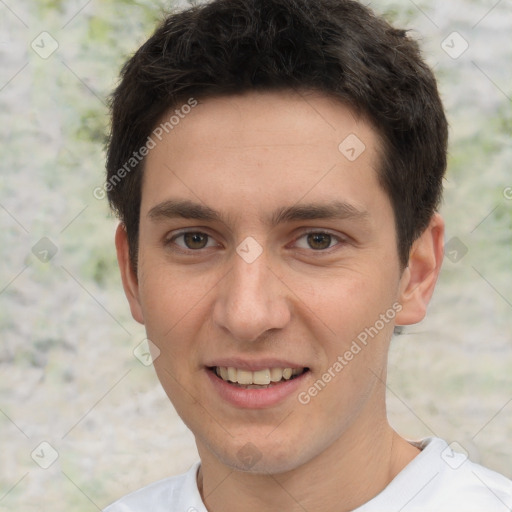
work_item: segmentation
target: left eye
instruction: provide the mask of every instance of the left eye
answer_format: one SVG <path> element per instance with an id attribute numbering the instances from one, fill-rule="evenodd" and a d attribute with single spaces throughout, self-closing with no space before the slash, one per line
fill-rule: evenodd
<path id="1" fill-rule="evenodd" d="M 323 232 L 311 232 L 304 235 L 297 239 L 296 246 L 302 249 L 312 249 L 318 251 L 324 250 L 332 247 L 338 243 L 339 239 L 333 235 Z"/>
<path id="2" fill-rule="evenodd" d="M 183 249 L 196 250 L 202 249 L 208 247 L 214 246 L 215 244 L 214 240 L 207 234 L 202 232 L 188 232 L 184 233 L 181 233 L 170 240 Z M 181 239 L 183 241 L 180 243 L 176 242 Z"/>

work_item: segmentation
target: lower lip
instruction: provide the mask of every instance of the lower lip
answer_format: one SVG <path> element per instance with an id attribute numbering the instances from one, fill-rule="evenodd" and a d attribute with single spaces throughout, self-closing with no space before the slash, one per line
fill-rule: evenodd
<path id="1" fill-rule="evenodd" d="M 212 371 L 206 368 L 206 372 L 211 382 L 218 393 L 224 400 L 235 406 L 240 408 L 257 409 L 262 409 L 276 405 L 283 401 L 291 395 L 296 395 L 299 388 L 309 372 L 309 370 L 291 380 L 280 382 L 267 388 L 257 389 L 248 389 L 232 385 L 219 377 Z"/>

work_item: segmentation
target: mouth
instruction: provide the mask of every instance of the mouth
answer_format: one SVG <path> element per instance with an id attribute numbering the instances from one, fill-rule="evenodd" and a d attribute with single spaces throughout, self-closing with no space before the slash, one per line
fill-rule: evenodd
<path id="1" fill-rule="evenodd" d="M 310 370 L 306 367 L 300 368 L 280 368 L 274 367 L 253 371 L 233 367 L 217 366 L 212 367 L 208 367 L 208 370 L 213 373 L 216 377 L 229 384 L 235 387 L 246 389 L 267 389 L 292 380 L 297 378 Z"/>

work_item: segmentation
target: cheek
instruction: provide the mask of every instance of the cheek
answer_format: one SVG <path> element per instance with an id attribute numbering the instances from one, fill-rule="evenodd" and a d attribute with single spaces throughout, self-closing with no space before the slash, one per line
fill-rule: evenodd
<path id="1" fill-rule="evenodd" d="M 205 298 L 205 288 L 196 283 L 191 283 L 177 272 L 171 272 L 167 266 L 161 265 L 150 266 L 148 261 L 146 267 L 151 269 L 140 282 L 141 303 L 144 315 L 147 337 L 159 348 L 160 354 L 154 361 L 154 368 L 163 388 L 179 414 L 195 403 L 194 376 L 199 369 L 197 364 L 200 347 L 192 341 L 200 337 L 198 333 L 204 322 L 199 321 L 199 317 L 204 318 L 207 313 L 205 309 L 209 307 Z"/>
<path id="2" fill-rule="evenodd" d="M 156 257 L 141 258 L 139 278 L 139 289 L 141 306 L 143 310 L 146 325 L 161 336 L 166 333 L 192 310 L 200 301 L 206 290 L 195 280 L 191 281 L 189 276 L 185 275 L 178 269 L 172 267 L 167 263 Z"/>
<path id="3" fill-rule="evenodd" d="M 147 336 L 160 350 L 160 356 L 155 363 L 155 369 L 165 361 L 165 365 L 168 371 L 174 374 L 176 371 L 174 363 L 178 358 L 188 362 L 185 352 L 186 343 L 182 343 L 184 328 L 193 329 L 188 321 L 194 312 L 194 305 L 200 302 L 200 298 L 195 296 L 193 286 L 187 286 L 177 273 L 172 274 L 167 266 L 158 263 L 152 264 L 151 260 L 146 260 L 142 266 L 139 278 L 139 290 L 141 306 L 143 312 Z"/>
<path id="4" fill-rule="evenodd" d="M 302 297 L 312 312 L 310 330 L 315 338 L 320 355 L 316 378 L 321 380 L 319 387 L 324 390 L 318 393 L 319 397 L 313 406 L 320 417 L 327 420 L 337 418 L 336 422 L 350 421 L 372 393 L 375 385 L 379 385 L 379 377 L 383 379 L 387 358 L 387 353 L 393 330 L 393 318 L 396 312 L 393 308 L 396 298 L 398 284 L 392 273 L 386 274 L 381 268 L 376 272 L 347 272 L 335 279 L 326 280 L 323 286 L 311 288 L 304 288 Z M 388 313 L 384 321 L 380 318 Z M 310 303 L 306 302 L 309 295 Z"/>
<path id="5" fill-rule="evenodd" d="M 295 283 L 292 289 L 296 294 L 305 311 L 309 310 L 313 321 L 319 326 L 323 325 L 326 332 L 330 332 L 331 336 L 339 339 L 342 344 L 354 338 L 366 328 L 373 326 L 382 314 L 392 307 L 397 295 L 397 281 L 390 276 L 377 272 L 347 270 L 321 278 L 311 279 L 295 277 Z"/>
<path id="6" fill-rule="evenodd" d="M 393 329 L 393 318 L 396 312 L 393 308 L 396 297 L 392 290 L 398 285 L 387 276 L 364 275 L 359 274 L 351 279 L 340 280 L 322 288 L 322 293 L 317 289 L 310 296 L 312 300 L 309 305 L 314 314 L 311 315 L 315 338 L 323 353 L 312 387 L 304 390 L 306 394 L 301 397 L 310 400 L 309 405 L 310 417 L 318 419 L 318 429 L 330 425 L 324 434 L 334 436 L 349 425 L 360 413 L 371 396 L 383 394 L 383 390 L 380 379 L 384 379 L 389 343 Z M 387 314 L 384 320 L 380 319 Z"/>
<path id="7" fill-rule="evenodd" d="M 191 275 L 190 270 L 184 271 L 158 259 L 147 257 L 141 266 L 139 285 L 140 300 L 145 322 L 147 337 L 162 351 L 154 366 L 156 370 L 165 368 L 175 376 L 189 376 L 198 370 L 197 364 L 202 348 L 201 341 L 208 338 L 206 330 L 210 328 L 216 286 L 220 279 L 216 273 Z"/>

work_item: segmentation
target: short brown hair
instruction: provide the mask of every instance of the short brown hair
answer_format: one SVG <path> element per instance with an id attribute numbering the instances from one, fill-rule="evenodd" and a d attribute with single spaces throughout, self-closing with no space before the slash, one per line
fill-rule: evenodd
<path id="1" fill-rule="evenodd" d="M 144 144 L 164 114 L 192 97 L 200 99 L 210 96 L 236 94 L 252 90 L 290 89 L 319 91 L 342 102 L 361 114 L 373 124 L 385 148 L 378 176 L 394 210 L 398 242 L 398 255 L 403 268 L 407 265 L 411 245 L 427 226 L 441 199 L 442 181 L 446 166 L 447 138 L 447 123 L 433 73 L 421 58 L 418 44 L 403 30 L 396 29 L 368 8 L 353 0 L 214 0 L 168 16 L 149 39 L 125 64 L 121 73 L 122 80 L 111 97 L 111 131 L 107 151 L 107 188 L 110 205 L 125 225 L 128 234 L 131 260 L 135 269 L 137 260 L 142 178 L 144 159 L 139 157 L 127 171 L 126 164 Z"/>

